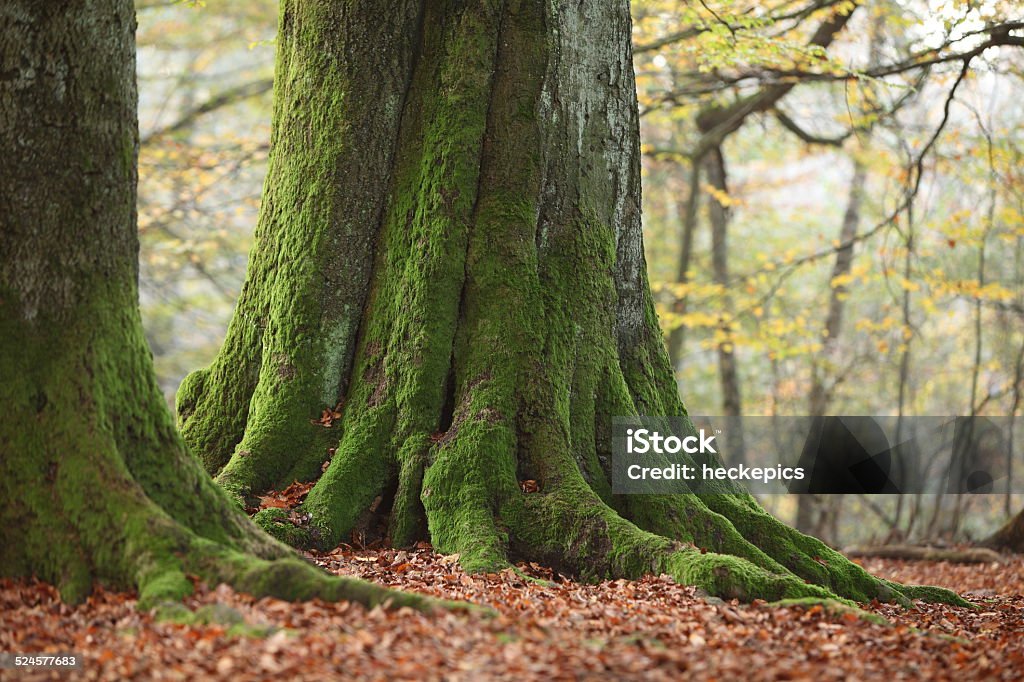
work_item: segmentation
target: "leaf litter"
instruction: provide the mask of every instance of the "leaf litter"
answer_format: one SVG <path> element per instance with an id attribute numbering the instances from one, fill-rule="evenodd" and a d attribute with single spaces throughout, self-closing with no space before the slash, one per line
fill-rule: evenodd
<path id="1" fill-rule="evenodd" d="M 332 573 L 364 578 L 383 585 L 492 606 L 499 615 L 441 613 L 426 615 L 409 610 L 367 610 L 355 604 L 255 599 L 224 586 L 201 586 L 185 603 L 191 609 L 230 607 L 266 636 L 233 635 L 225 623 L 182 625 L 159 621 L 135 608 L 135 595 L 98 589 L 83 605 L 63 605 L 55 589 L 37 581 L 0 579 L 0 651 L 21 653 L 78 652 L 85 657 L 80 671 L 1 670 L 0 679 L 150 679 L 315 680 L 336 678 L 366 680 L 610 679 L 895 680 L 938 679 L 1020 680 L 1024 668 L 1024 557 L 999 564 L 967 565 L 868 558 L 862 565 L 878 575 L 908 582 L 938 584 L 962 591 L 977 609 L 918 603 L 910 610 L 878 603 L 865 607 L 887 618 L 889 626 L 867 622 L 850 613 L 832 613 L 821 606 L 780 608 L 760 601 L 750 604 L 702 599 L 693 588 L 678 585 L 666 576 L 581 584 L 531 562 L 491 574 L 469 575 L 460 569 L 457 555 L 440 555 L 424 542 L 412 549 L 359 549 L 344 545 L 330 552 L 306 556 Z"/>

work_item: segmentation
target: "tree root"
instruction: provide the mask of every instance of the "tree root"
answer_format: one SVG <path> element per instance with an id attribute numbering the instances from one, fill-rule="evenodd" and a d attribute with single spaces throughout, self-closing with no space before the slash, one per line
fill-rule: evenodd
<path id="1" fill-rule="evenodd" d="M 140 608 L 147 609 L 168 602 L 177 602 L 192 593 L 194 586 L 189 576 L 195 576 L 210 584 L 225 583 L 237 590 L 257 597 L 273 597 L 288 601 L 300 601 L 318 598 L 327 601 L 352 601 L 367 607 L 383 606 L 389 608 L 407 607 L 424 612 L 439 610 L 481 610 L 472 604 L 443 600 L 419 594 L 392 590 L 361 580 L 330 575 L 295 555 L 267 560 L 196 537 L 177 527 L 167 526 L 161 537 L 139 539 L 147 547 L 132 559 L 140 566 L 134 580 L 138 587 Z"/>
<path id="2" fill-rule="evenodd" d="M 745 558 L 730 554 L 721 554 L 641 530 L 595 498 L 578 505 L 579 488 L 571 493 L 558 491 L 551 494 L 526 496 L 520 509 L 503 511 L 503 518 L 517 519 L 513 526 L 519 539 L 515 546 L 517 553 L 527 555 L 538 554 L 533 560 L 557 560 L 563 566 L 585 577 L 596 578 L 600 577 L 636 579 L 648 574 L 667 574 L 680 583 L 695 586 L 714 596 L 744 601 L 807 597 L 840 598 L 828 588 L 809 583 L 780 567 L 777 571 L 768 570 Z"/>
<path id="3" fill-rule="evenodd" d="M 717 597 L 744 601 L 794 599 L 830 600 L 847 605 L 875 600 L 910 606 L 910 599 L 921 598 L 964 606 L 968 603 L 949 590 L 903 586 L 873 577 L 856 564 L 818 540 L 786 526 L 741 494 L 627 497 L 621 514 L 602 501 L 574 468 L 567 468 L 559 485 L 550 491 L 526 493 L 515 486 L 515 458 L 492 454 L 511 452 L 509 429 L 486 419 L 463 419 L 452 439 L 432 450 L 432 462 L 422 480 L 422 494 L 431 540 L 438 551 L 459 554 L 462 567 L 469 572 L 494 572 L 510 566 L 510 557 L 541 563 L 587 580 L 637 578 L 650 574 L 667 574 L 681 584 L 693 585 Z M 317 537 L 337 537 L 344 528 L 319 526 L 316 518 L 308 528 L 295 528 L 281 510 L 263 510 L 256 519 L 278 538 L 294 544 L 314 543 Z M 407 489 L 419 483 L 418 472 L 392 472 L 389 481 L 376 481 L 374 490 L 396 485 Z M 364 470 L 337 462 L 335 471 L 362 476 Z M 352 490 L 353 482 L 342 480 L 331 481 L 337 490 Z M 317 504 L 325 504 L 338 498 L 326 495 Z M 630 510 L 643 510 L 630 520 Z M 492 453 L 485 461 L 479 454 Z"/>
<path id="4" fill-rule="evenodd" d="M 945 561 L 957 563 L 1002 563 L 1006 560 L 998 552 L 984 548 L 966 548 L 956 549 L 907 545 L 886 545 L 874 547 L 855 546 L 844 549 L 845 555 L 857 557 L 902 559 L 932 561 Z"/>
<path id="5" fill-rule="evenodd" d="M 894 624 L 882 616 L 846 603 L 830 599 L 822 600 L 811 598 L 803 599 L 784 599 L 769 603 L 768 606 L 775 608 L 798 607 L 812 609 L 819 606 L 827 613 L 834 616 L 853 616 L 860 620 L 879 625 L 890 626 Z"/>

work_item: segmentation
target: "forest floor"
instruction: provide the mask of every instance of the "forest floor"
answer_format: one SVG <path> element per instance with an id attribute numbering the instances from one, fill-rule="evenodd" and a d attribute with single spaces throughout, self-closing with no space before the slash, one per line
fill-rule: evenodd
<path id="1" fill-rule="evenodd" d="M 263 636 L 233 635 L 221 624 L 187 626 L 161 622 L 136 610 L 133 595 L 100 591 L 79 607 L 62 605 L 53 588 L 37 582 L 0 580 L 0 652 L 78 652 L 85 658 L 81 671 L 65 672 L 0 670 L 0 679 L 230 679 L 236 682 L 260 679 L 486 680 L 491 679 L 715 679 L 722 680 L 1023 679 L 1024 670 L 1024 556 L 1001 563 L 975 565 L 871 559 L 862 562 L 873 573 L 906 582 L 936 584 L 961 591 L 977 609 L 921 604 L 911 610 L 875 603 L 865 608 L 884 616 L 890 624 L 872 624 L 852 614 L 831 614 L 817 605 L 809 608 L 708 601 L 665 578 L 580 584 L 530 564 L 496 574 L 469 576 L 460 571 L 455 557 L 435 554 L 426 546 L 411 550 L 357 550 L 346 547 L 311 558 L 332 572 L 366 578 L 380 584 L 493 606 L 497 617 L 448 613 L 424 615 L 405 609 L 392 611 L 318 602 L 292 604 L 273 599 L 253 599 L 224 587 L 202 587 L 187 603 L 193 609 L 216 604 L 232 606 L 252 626 L 266 629 Z"/>

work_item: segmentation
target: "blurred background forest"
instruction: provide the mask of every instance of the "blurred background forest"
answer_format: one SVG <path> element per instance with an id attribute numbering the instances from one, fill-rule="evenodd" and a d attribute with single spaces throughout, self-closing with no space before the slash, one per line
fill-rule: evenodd
<path id="1" fill-rule="evenodd" d="M 634 0 L 634 60 L 641 109 L 645 245 L 651 282 L 683 397 L 695 415 L 1015 415 L 1020 411 L 1024 384 L 1024 20 L 1018 0 L 871 0 L 858 7 L 848 0 Z M 244 277 L 269 149 L 276 4 L 273 0 L 139 1 L 140 172 L 139 205 L 142 312 L 161 385 L 170 401 L 184 373 L 209 363 L 219 346 Z M 1024 495 L 998 495 L 777 497 L 763 501 L 775 513 L 840 545 L 880 540 L 962 541 L 985 536 L 1024 505 Z"/>

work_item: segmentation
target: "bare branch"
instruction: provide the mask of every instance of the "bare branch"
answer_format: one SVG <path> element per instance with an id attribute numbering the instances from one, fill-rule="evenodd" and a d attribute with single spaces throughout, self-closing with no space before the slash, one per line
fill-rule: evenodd
<path id="1" fill-rule="evenodd" d="M 845 141 L 853 135 L 853 128 L 840 135 L 835 137 L 825 137 L 813 134 L 800 127 L 793 119 L 777 107 L 772 111 L 780 124 L 802 141 L 808 144 L 827 146 L 841 147 Z"/>
<path id="2" fill-rule="evenodd" d="M 142 138 L 141 144 L 145 145 L 160 137 L 188 128 L 200 117 L 216 110 L 263 94 L 271 90 L 273 86 L 273 78 L 266 78 L 242 84 L 224 91 L 204 102 L 187 110 L 175 122 L 155 129 Z"/>

